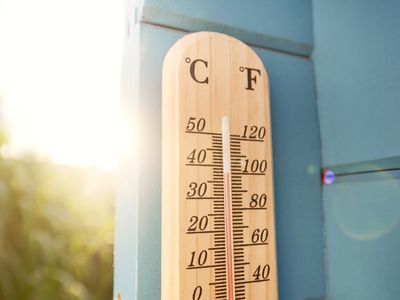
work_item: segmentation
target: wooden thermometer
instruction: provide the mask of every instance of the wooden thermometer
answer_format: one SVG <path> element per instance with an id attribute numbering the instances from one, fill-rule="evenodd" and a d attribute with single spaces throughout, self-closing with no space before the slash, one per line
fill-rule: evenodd
<path id="1" fill-rule="evenodd" d="M 163 71 L 163 107 L 162 234 L 162 300 L 198 300 L 215 299 L 238 300 L 278 299 L 275 239 L 273 178 L 268 76 L 261 61 L 254 51 L 238 40 L 223 34 L 208 32 L 200 32 L 185 36 L 172 46 L 164 60 Z"/>

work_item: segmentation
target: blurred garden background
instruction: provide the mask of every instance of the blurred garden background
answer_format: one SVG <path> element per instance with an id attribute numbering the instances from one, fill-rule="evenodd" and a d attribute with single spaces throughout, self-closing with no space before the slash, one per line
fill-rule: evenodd
<path id="1" fill-rule="evenodd" d="M 123 135 L 124 130 L 119 119 L 120 73 L 124 28 L 124 0 L 0 0 L 0 300 L 95 299 L 112 299 L 115 189 L 115 177 L 119 153 L 127 137 Z"/>
<path id="2" fill-rule="evenodd" d="M 0 299 L 112 299 L 114 195 L 114 180 L 113 172 L 100 170 L 95 168 L 80 168 L 56 165 L 48 161 L 38 161 L 32 155 L 13 159 L 0 156 Z M 7 143 L 2 132 L 0 143 L 0 147 L 4 147 Z"/>

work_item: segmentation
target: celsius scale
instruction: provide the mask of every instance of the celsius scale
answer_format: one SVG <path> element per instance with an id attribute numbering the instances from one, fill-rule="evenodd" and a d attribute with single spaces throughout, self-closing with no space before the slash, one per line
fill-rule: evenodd
<path id="1" fill-rule="evenodd" d="M 201 32 L 187 35 L 174 44 L 165 57 L 163 68 L 163 124 L 162 214 L 162 300 L 202 300 L 215 299 L 238 300 L 278 299 L 274 212 L 273 175 L 268 76 L 259 57 L 246 45 L 237 39 L 218 33 Z"/>

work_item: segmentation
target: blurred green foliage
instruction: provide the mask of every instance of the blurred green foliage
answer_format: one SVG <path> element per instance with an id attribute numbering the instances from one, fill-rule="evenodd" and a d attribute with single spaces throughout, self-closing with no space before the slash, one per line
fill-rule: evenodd
<path id="1" fill-rule="evenodd" d="M 112 173 L 93 169 L 83 169 L 59 166 L 46 162 L 38 162 L 33 158 L 18 160 L 7 159 L 0 156 L 0 299 L 8 300 L 101 299 L 112 299 L 113 255 L 114 177 Z M 5 140 L 4 134 L 0 133 L 0 151 Z"/>

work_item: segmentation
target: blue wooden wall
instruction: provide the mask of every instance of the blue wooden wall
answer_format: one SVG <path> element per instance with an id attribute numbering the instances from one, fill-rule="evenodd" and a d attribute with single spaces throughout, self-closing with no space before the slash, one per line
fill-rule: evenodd
<path id="1" fill-rule="evenodd" d="M 326 245 L 327 277 L 327 289 L 329 299 L 351 300 L 399 299 L 400 291 L 400 170 L 400 95 L 400 2 L 395 0 L 380 1 L 376 0 L 313 1 L 314 31 L 314 48 L 313 59 L 315 68 L 320 128 L 321 132 L 323 166 L 331 168 L 341 175 L 333 186 L 324 186 L 323 193 Z"/>
<path id="2" fill-rule="evenodd" d="M 161 197 L 161 69 L 164 56 L 171 45 L 189 31 L 212 30 L 230 34 L 251 44 L 264 63 L 270 75 L 276 203 L 277 238 L 280 298 L 293 300 L 314 299 L 324 296 L 324 268 L 322 242 L 322 215 L 321 190 L 319 178 L 320 160 L 320 150 L 313 65 L 309 57 L 312 49 L 311 1 L 256 1 L 250 6 L 242 1 L 222 2 L 210 1 L 164 1 L 146 0 L 138 4 L 130 2 L 131 12 L 128 16 L 129 26 L 123 73 L 123 111 L 136 125 L 142 133 L 137 144 L 126 154 L 121 163 L 116 216 L 115 275 L 115 294 L 120 293 L 123 299 L 160 299 Z"/>
<path id="3" fill-rule="evenodd" d="M 190 31 L 216 31 L 232 35 L 252 45 L 265 46 L 283 51 L 305 55 L 309 55 L 312 50 L 312 33 L 311 0 L 254 0 L 250 2 L 239 0 L 222 1 L 206 0 L 201 1 L 189 0 L 170 1 L 166 0 L 143 0 L 143 4 L 138 6 L 137 12 L 139 21 L 156 24 L 167 27 Z"/>
<path id="4" fill-rule="evenodd" d="M 116 220 L 115 273 L 115 295 L 120 292 L 123 300 L 145 300 L 160 299 L 161 192 L 161 69 L 163 58 L 170 46 L 188 32 L 206 30 L 230 34 L 251 45 L 264 62 L 270 77 L 277 235 L 279 290 L 281 300 L 331 299 L 343 300 L 398 299 L 400 294 L 400 268 L 398 254 L 400 247 L 400 171 L 394 170 L 400 168 L 400 21 L 400 3 L 396 0 L 339 0 L 331 1 L 287 0 L 222 1 L 208 0 L 142 0 L 127 2 L 127 40 L 123 66 L 122 111 L 134 126 L 136 139 L 122 159 L 119 175 Z M 340 175 L 334 185 L 322 187 L 319 178 L 320 168 L 331 168 Z"/>
<path id="5" fill-rule="evenodd" d="M 315 47 L 313 58 L 315 63 L 322 144 L 322 153 L 324 165 L 334 165 L 364 161 L 368 161 L 399 156 L 400 152 L 400 132 L 399 128 L 400 116 L 399 80 L 400 76 L 400 2 L 396 0 L 381 1 L 377 0 L 336 0 L 334 1 L 313 1 L 314 19 Z"/>

